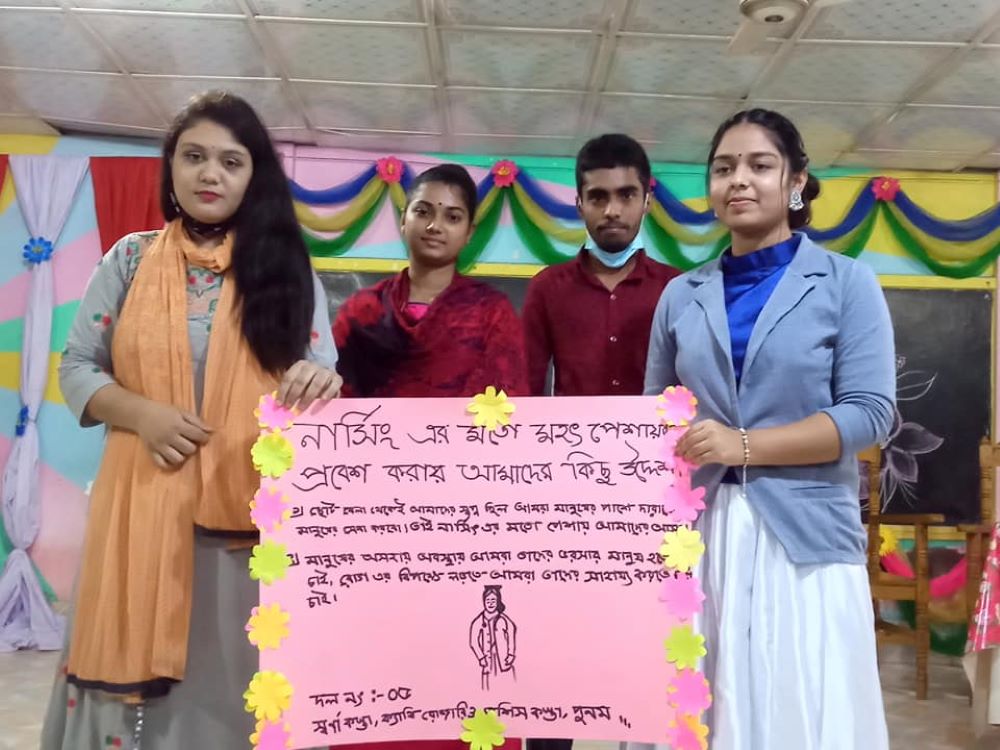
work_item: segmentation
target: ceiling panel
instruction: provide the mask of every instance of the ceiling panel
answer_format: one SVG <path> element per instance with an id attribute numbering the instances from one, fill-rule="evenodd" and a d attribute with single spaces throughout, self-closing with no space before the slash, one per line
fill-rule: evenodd
<path id="1" fill-rule="evenodd" d="M 744 97 L 777 45 L 773 43 L 765 43 L 758 54 L 746 56 L 730 56 L 726 54 L 726 43 L 714 41 L 663 40 L 644 38 L 629 38 L 626 44 L 619 44 L 608 80 L 607 89 L 616 92 L 626 92 L 714 96 L 724 98 Z"/>
<path id="2" fill-rule="evenodd" d="M 420 9 L 420 0 L 250 0 L 251 5 L 260 15 L 308 18 L 327 18 L 363 21 L 417 22 L 423 20 Z"/>
<path id="3" fill-rule="evenodd" d="M 449 92 L 452 126 L 456 133 L 479 133 L 574 136 L 578 125 L 578 115 L 585 99 L 582 94 L 503 92 L 490 92 L 459 90 Z"/>
<path id="4" fill-rule="evenodd" d="M 920 77 L 939 65 L 951 50 L 939 48 L 905 48 L 876 45 L 849 45 L 806 44 L 796 48 L 785 66 L 771 79 L 763 83 L 757 94 L 762 97 L 774 99 L 807 100 L 819 98 L 828 101 L 898 102 Z"/>
<path id="5" fill-rule="evenodd" d="M 60 11 L 0 10 L 0 65 L 17 67 L 97 71 L 114 71 L 112 63 L 84 30 L 66 14 Z"/>
<path id="6" fill-rule="evenodd" d="M 221 79 L 187 78 L 154 78 L 138 77 L 138 81 L 154 98 L 165 112 L 173 113 L 182 108 L 191 97 L 202 92 L 215 89 L 227 90 L 251 102 L 258 113 L 271 127 L 304 127 L 303 120 L 290 104 L 280 81 L 273 79 Z"/>
<path id="7" fill-rule="evenodd" d="M 918 98 L 919 102 L 942 104 L 985 105 L 1000 106 L 1000 48 L 983 48 L 970 51 L 966 59 L 952 72 Z"/>
<path id="8" fill-rule="evenodd" d="M 68 119 L 48 118 L 50 123 L 64 133 L 71 135 L 83 135 L 87 136 L 96 135 L 115 137 L 140 138 L 159 147 L 166 132 L 166 127 L 153 128 L 149 127 L 131 126 L 120 124 L 98 123 Z"/>
<path id="9" fill-rule="evenodd" d="M 226 88 L 246 98 L 260 113 L 276 139 L 387 150 L 456 150 L 572 156 L 585 136 L 609 129 L 638 136 L 658 159 L 702 161 L 716 125 L 749 101 L 787 113 L 801 127 L 813 166 L 835 163 L 941 169 L 992 167 L 1000 147 L 1000 0 L 850 0 L 775 29 L 753 55 L 730 56 L 726 46 L 742 21 L 734 0 L 336 0 L 0 0 L 0 115 L 8 115 L 0 127 L 38 115 L 57 127 L 87 132 L 150 135 L 193 94 L 209 88 Z"/>
<path id="10" fill-rule="evenodd" d="M 861 150 L 844 154 L 837 162 L 837 166 L 852 167 L 860 167 L 880 169 L 913 169 L 915 164 L 921 164 L 920 169 L 950 171 L 960 168 L 967 162 L 968 156 L 960 154 L 948 154 L 928 152 Z"/>
<path id="11" fill-rule="evenodd" d="M 451 137 L 447 144 L 450 150 L 456 153 L 479 153 L 500 156 L 567 154 L 572 156 L 583 143 L 579 139 L 565 137 L 547 138 L 536 136 L 517 138 L 484 135 L 474 136 L 458 136 Z"/>
<path id="12" fill-rule="evenodd" d="M 808 38 L 954 42 L 969 41 L 986 21 L 1000 10 L 997 0 L 852 0 L 828 9 L 807 35 Z"/>
<path id="13" fill-rule="evenodd" d="M 16 88 L 13 81 L 5 81 L 5 72 L 0 70 L 0 113 L 7 114 L 28 114 L 29 110 L 25 105 L 15 94 Z"/>
<path id="14" fill-rule="evenodd" d="M 702 0 L 698 2 L 680 3 L 675 0 L 638 0 L 625 28 L 630 31 L 684 34 L 714 35 L 730 36 L 735 33 L 741 23 L 742 17 L 738 11 L 738 4 L 732 0 Z"/>
<path id="15" fill-rule="evenodd" d="M 221 20 L 208 17 L 203 19 L 174 16 L 140 15 L 105 15 L 87 17 L 95 29 L 120 56 L 131 72 L 178 75 L 239 76 L 262 77 L 271 73 L 264 61 L 261 52 L 244 20 Z"/>
<path id="16" fill-rule="evenodd" d="M 0 133 L 22 134 L 33 135 L 45 135 L 49 136 L 58 135 L 59 131 L 55 129 L 43 120 L 36 118 L 22 115 L 0 114 Z"/>
<path id="17" fill-rule="evenodd" d="M 381 86 L 350 86 L 316 83 L 296 83 L 296 88 L 303 100 L 309 117 L 315 127 L 333 129 L 371 129 L 397 131 L 441 132 L 441 121 L 435 102 L 435 91 L 431 88 L 412 88 Z"/>
<path id="18" fill-rule="evenodd" d="M 442 0 L 444 19 L 453 24 L 505 27 L 585 29 L 595 28 L 602 20 L 606 0 L 548 0 L 542 3 L 535 0 Z"/>
<path id="19" fill-rule="evenodd" d="M 718 125 L 739 108 L 739 104 L 735 102 L 714 102 L 646 97 L 611 96 L 606 95 L 601 98 L 592 133 L 611 132 L 625 132 L 642 141 L 660 143 L 659 151 L 684 156 L 683 161 L 702 162 L 707 154 L 711 137 Z"/>
<path id="20" fill-rule="evenodd" d="M 891 108 L 886 106 L 864 105 L 845 106 L 841 105 L 823 105 L 760 100 L 754 102 L 752 106 L 778 111 L 790 119 L 800 131 L 807 152 L 813 165 L 818 166 L 854 145 L 855 136 L 867 126 L 886 116 L 891 112 Z"/>
<path id="21" fill-rule="evenodd" d="M 970 160 L 968 165 L 970 168 L 991 169 L 1000 169 L 1000 151 L 991 153 L 980 154 Z"/>
<path id="22" fill-rule="evenodd" d="M 585 34 L 555 35 L 537 33 L 442 31 L 442 40 L 445 54 L 447 82 L 451 85 L 567 89 L 582 89 L 586 84 L 597 39 Z"/>
<path id="23" fill-rule="evenodd" d="M 316 145 L 334 148 L 342 148 L 377 151 L 388 154 L 405 152 L 412 153 L 445 151 L 450 149 L 446 139 L 438 135 L 393 134 L 390 139 L 383 135 L 364 133 L 326 133 L 319 130 L 316 134 Z"/>
<path id="24" fill-rule="evenodd" d="M 88 9 L 114 9 L 136 11 L 182 12 L 233 13 L 239 12 L 239 5 L 233 0 L 71 0 L 72 6 Z"/>
<path id="25" fill-rule="evenodd" d="M 5 71 L 2 79 L 17 90 L 19 98 L 26 106 L 39 115 L 56 119 L 79 120 L 151 127 L 161 127 L 166 124 L 146 108 L 140 98 L 131 91 L 125 76 L 116 74 L 71 74 L 25 71 Z"/>
<path id="26" fill-rule="evenodd" d="M 266 22 L 267 31 L 277 44 L 291 77 L 320 80 L 418 84 L 431 82 L 424 30 L 420 28 L 364 27 L 278 22 Z"/>
<path id="27" fill-rule="evenodd" d="M 1000 110 L 991 110 L 923 107 L 914 106 L 906 108 L 890 123 L 879 129 L 868 142 L 862 143 L 861 147 L 915 150 L 957 152 L 977 152 L 987 150 L 1000 139 Z"/>

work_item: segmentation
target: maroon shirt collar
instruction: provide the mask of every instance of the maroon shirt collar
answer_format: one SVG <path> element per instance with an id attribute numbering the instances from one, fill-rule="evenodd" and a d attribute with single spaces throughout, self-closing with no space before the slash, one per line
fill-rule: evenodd
<path id="1" fill-rule="evenodd" d="M 637 284 L 650 277 L 650 262 L 644 250 L 640 249 L 635 255 L 636 263 L 632 271 L 620 284 Z M 592 271 L 589 265 L 588 258 L 589 252 L 584 248 L 579 251 L 574 261 L 577 271 L 582 279 L 588 283 L 606 291 L 607 289 Z"/>

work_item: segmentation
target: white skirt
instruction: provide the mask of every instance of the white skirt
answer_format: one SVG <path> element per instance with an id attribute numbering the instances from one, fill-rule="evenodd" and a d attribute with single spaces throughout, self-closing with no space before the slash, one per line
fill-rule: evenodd
<path id="1" fill-rule="evenodd" d="M 707 550 L 698 571 L 706 594 L 705 610 L 696 627 L 705 635 L 708 653 L 702 666 L 711 684 L 714 703 L 704 719 L 710 728 L 709 745 L 713 750 L 888 750 L 889 745 L 878 672 L 872 603 L 864 564 L 795 565 L 748 501 L 739 486 L 723 484 L 699 522 Z M 625 750 L 670 750 L 666 745 L 622 743 Z"/>

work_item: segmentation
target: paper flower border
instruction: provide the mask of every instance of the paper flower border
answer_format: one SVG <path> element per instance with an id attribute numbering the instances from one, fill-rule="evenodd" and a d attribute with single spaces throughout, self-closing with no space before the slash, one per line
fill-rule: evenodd
<path id="1" fill-rule="evenodd" d="M 668 702 L 682 714 L 699 715 L 711 706 L 712 699 L 708 682 L 702 673 L 691 670 L 679 670 L 668 688 Z"/>
<path id="2" fill-rule="evenodd" d="M 260 531 L 273 533 L 279 530 L 284 522 L 290 519 L 292 513 L 287 496 L 275 487 L 267 487 L 261 486 L 250 501 L 251 519 Z"/>
<path id="3" fill-rule="evenodd" d="M 284 406 L 277 401 L 277 391 L 261 396 L 258 405 L 254 410 L 254 415 L 257 419 L 260 428 L 267 431 L 278 431 L 290 429 L 299 412 L 297 408 Z"/>
<path id="4" fill-rule="evenodd" d="M 690 621 L 696 615 L 702 612 L 705 596 L 697 578 L 682 576 L 680 577 L 671 577 L 664 580 L 659 598 L 673 615 L 683 621 Z"/>
<path id="5" fill-rule="evenodd" d="M 657 397 L 657 401 L 660 405 L 657 409 L 657 413 L 665 425 L 672 427 L 687 427 L 696 415 L 698 401 L 690 390 L 682 386 L 669 386 Z"/>
<path id="6" fill-rule="evenodd" d="M 279 648 L 281 644 L 289 635 L 289 623 L 292 616 L 278 604 L 260 605 L 251 609 L 251 615 L 245 627 L 249 641 L 261 651 Z"/>
<path id="7" fill-rule="evenodd" d="M 255 750 L 289 750 L 292 746 L 290 727 L 287 723 L 270 722 L 265 720 L 259 720 L 256 725 L 254 733 L 250 735 L 250 742 Z"/>
<path id="8" fill-rule="evenodd" d="M 493 386 L 488 386 L 483 393 L 476 394 L 471 403 L 467 407 L 467 412 L 474 415 L 474 426 L 485 427 L 487 431 L 494 432 L 499 425 L 505 426 L 510 424 L 510 415 L 515 412 L 516 406 L 508 397 L 504 390 L 498 390 Z"/>
<path id="9" fill-rule="evenodd" d="M 273 671 L 259 671 L 253 677 L 247 689 L 243 695 L 245 702 L 245 710 L 259 720 L 265 720 L 272 723 L 277 723 L 288 709 L 294 692 L 291 684 L 283 674 Z"/>
<path id="10" fill-rule="evenodd" d="M 263 585 L 269 585 L 278 580 L 283 579 L 291 561 L 287 554 L 286 545 L 268 540 L 253 546 L 249 564 L 250 576 L 252 580 L 260 581 Z"/>
<path id="11" fill-rule="evenodd" d="M 698 564 L 705 550 L 700 532 L 687 526 L 681 526 L 675 530 L 666 533 L 659 551 L 667 567 L 686 573 L 691 571 Z"/>
<path id="12" fill-rule="evenodd" d="M 292 467 L 294 460 L 294 449 L 290 441 L 277 431 L 260 434 L 251 449 L 251 456 L 254 468 L 263 476 L 278 478 L 288 471 Z"/>
<path id="13" fill-rule="evenodd" d="M 682 714 L 670 726 L 670 731 L 668 738 L 672 750 L 708 750 L 708 727 L 701 723 L 698 717 Z"/>
<path id="14" fill-rule="evenodd" d="M 674 481 L 667 489 L 664 502 L 664 509 L 669 515 L 669 521 L 680 524 L 688 524 L 694 522 L 705 508 L 705 488 L 691 486 L 690 476 L 680 472 L 681 477 L 687 481 L 679 481 L 675 473 Z"/>
<path id="15" fill-rule="evenodd" d="M 704 636 L 694 632 L 690 625 L 681 625 L 672 629 L 671 633 L 664 642 L 668 662 L 676 665 L 678 669 L 696 669 L 698 660 L 706 655 L 706 650 L 704 644 Z"/>
<path id="16" fill-rule="evenodd" d="M 471 750 L 491 750 L 495 747 L 499 747 L 505 744 L 505 725 L 499 720 L 495 711 L 485 711 L 481 709 L 476 709 L 473 716 L 462 720 L 463 731 L 460 736 L 460 740 L 468 744 Z"/>
<path id="17" fill-rule="evenodd" d="M 675 530 L 666 533 L 659 549 L 665 568 L 674 575 L 664 581 L 660 596 L 670 614 L 682 621 L 690 621 L 701 612 L 705 596 L 697 578 L 677 575 L 693 570 L 706 550 L 700 532 L 692 527 L 705 507 L 705 490 L 691 485 L 693 466 L 675 455 L 676 444 L 683 432 L 696 417 L 697 400 L 690 390 L 682 386 L 668 386 L 656 400 L 656 411 L 661 423 L 669 428 L 664 439 L 665 462 L 672 470 L 671 481 L 665 486 L 664 509 L 671 521 L 680 524 Z M 696 669 L 700 659 L 706 655 L 705 640 L 689 622 L 672 628 L 664 641 L 664 658 L 678 670 L 667 689 L 669 704 L 676 709 L 675 718 L 668 727 L 667 738 L 673 750 L 707 750 L 709 728 L 700 721 L 700 716 L 711 704 L 712 698 L 709 684 L 703 673 Z"/>

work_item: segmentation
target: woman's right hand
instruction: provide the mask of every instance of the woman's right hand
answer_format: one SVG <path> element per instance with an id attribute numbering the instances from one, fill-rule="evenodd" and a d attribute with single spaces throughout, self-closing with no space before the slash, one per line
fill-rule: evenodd
<path id="1" fill-rule="evenodd" d="M 149 400 L 144 403 L 138 421 L 137 432 L 148 450 L 155 464 L 162 469 L 178 468 L 209 439 L 212 429 L 196 415 L 171 405 Z"/>

